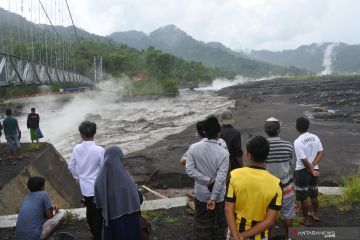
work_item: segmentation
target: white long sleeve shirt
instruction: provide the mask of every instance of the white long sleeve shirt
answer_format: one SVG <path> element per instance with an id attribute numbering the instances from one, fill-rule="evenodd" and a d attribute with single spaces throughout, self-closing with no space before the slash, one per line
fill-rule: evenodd
<path id="1" fill-rule="evenodd" d="M 104 149 L 96 144 L 94 141 L 83 141 L 82 143 L 75 146 L 71 155 L 71 158 L 68 165 L 69 170 L 75 179 L 79 180 L 81 191 L 83 196 L 89 197 L 94 196 L 94 184 L 97 176 L 103 164 L 104 160 Z"/>

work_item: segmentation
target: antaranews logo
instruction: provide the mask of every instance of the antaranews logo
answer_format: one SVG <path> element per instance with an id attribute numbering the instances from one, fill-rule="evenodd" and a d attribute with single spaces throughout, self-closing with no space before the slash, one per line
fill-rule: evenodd
<path id="1" fill-rule="evenodd" d="M 360 238 L 360 227 L 313 227 L 315 228 L 309 227 L 311 228 L 290 228 L 288 233 L 289 237 L 289 240 L 323 240 L 334 239 L 339 240 L 337 239 L 350 240 L 359 240 Z"/>

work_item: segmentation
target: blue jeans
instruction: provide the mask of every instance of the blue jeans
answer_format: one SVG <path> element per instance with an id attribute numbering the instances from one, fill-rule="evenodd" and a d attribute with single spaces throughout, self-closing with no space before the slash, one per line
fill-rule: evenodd
<path id="1" fill-rule="evenodd" d="M 8 146 L 9 149 L 12 150 L 15 148 L 20 148 L 20 141 L 18 135 L 9 135 L 11 136 L 6 136 L 6 138 Z"/>

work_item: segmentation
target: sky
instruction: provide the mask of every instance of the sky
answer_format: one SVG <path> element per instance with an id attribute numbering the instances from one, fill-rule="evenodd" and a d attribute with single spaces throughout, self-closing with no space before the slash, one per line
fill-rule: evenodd
<path id="1" fill-rule="evenodd" d="M 331 42 L 343 42 L 351 44 L 360 44 L 360 36 L 359 26 L 360 18 L 360 1 L 356 0 L 100 0 L 68 0 L 75 24 L 79 27 L 92 33 L 105 36 L 117 31 L 139 30 L 148 33 L 160 27 L 171 24 L 175 25 L 196 39 L 206 42 L 214 41 L 222 43 L 226 46 L 236 50 L 257 49 L 266 49 L 273 50 L 294 49 L 301 45 L 314 43 Z M 39 2 L 35 0 L 0 0 L 0 6 L 8 9 L 9 1 L 11 1 L 12 9 L 20 8 L 20 3 L 16 7 L 16 2 Z M 65 0 L 41 0 L 46 8 L 52 2 L 62 6 Z"/>

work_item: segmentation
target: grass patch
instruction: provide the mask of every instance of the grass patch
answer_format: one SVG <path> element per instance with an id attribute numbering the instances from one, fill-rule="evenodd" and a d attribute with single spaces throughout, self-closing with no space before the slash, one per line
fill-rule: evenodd
<path id="1" fill-rule="evenodd" d="M 324 206 L 334 207 L 339 210 L 342 211 L 347 211 L 351 210 L 351 206 L 355 204 L 359 204 L 360 202 L 360 169 L 356 174 L 349 176 L 343 178 L 343 183 L 342 187 L 343 191 L 343 195 L 339 196 L 335 195 L 327 195 L 319 194 L 318 198 L 321 205 Z"/>
<path id="2" fill-rule="evenodd" d="M 341 211 L 350 211 L 351 209 L 351 203 L 344 198 L 344 196 L 334 195 L 329 195 L 319 194 L 318 199 L 321 207 L 322 206 L 329 207 L 333 207 Z"/>
<path id="3" fill-rule="evenodd" d="M 64 217 L 64 224 L 71 224 L 75 222 L 79 221 L 79 215 L 70 211 L 66 211 Z"/>
<path id="4" fill-rule="evenodd" d="M 343 197 L 345 201 L 350 203 L 351 204 L 355 204 L 360 203 L 360 171 L 357 172 L 357 173 L 351 176 L 345 177 L 343 181 L 344 182 L 343 193 Z"/>
<path id="5" fill-rule="evenodd" d="M 180 223 L 183 219 L 183 214 L 177 215 L 171 215 L 165 210 L 154 210 L 152 211 L 142 211 L 141 214 L 151 225 L 152 230 L 157 230 L 155 229 L 159 226 L 163 226 L 169 224 L 175 224 Z"/>

